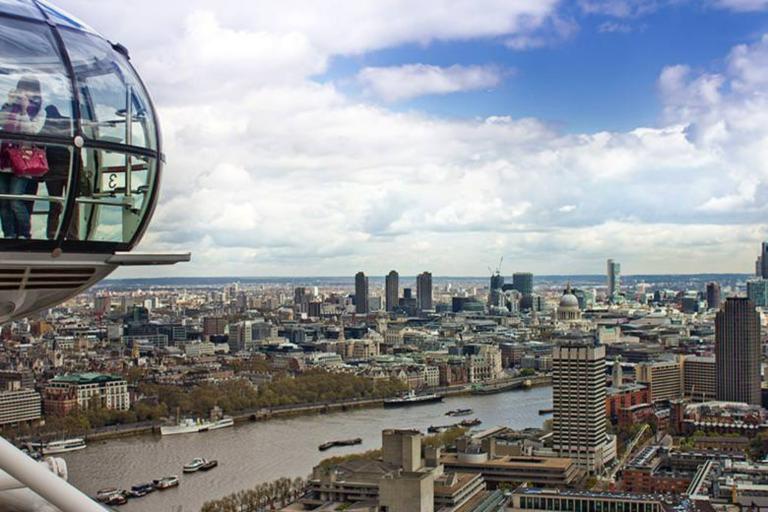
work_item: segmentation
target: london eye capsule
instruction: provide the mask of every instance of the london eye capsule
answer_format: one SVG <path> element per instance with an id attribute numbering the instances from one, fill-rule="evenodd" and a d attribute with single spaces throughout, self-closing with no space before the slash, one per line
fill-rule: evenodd
<path id="1" fill-rule="evenodd" d="M 0 322 L 26 315 L 61 302 L 92 285 L 121 265 L 167 264 L 188 260 L 190 255 L 132 253 L 147 228 L 156 203 L 163 161 L 160 132 L 155 109 L 123 46 L 111 42 L 74 17 L 42 0 L 0 0 L 0 263 Z"/>

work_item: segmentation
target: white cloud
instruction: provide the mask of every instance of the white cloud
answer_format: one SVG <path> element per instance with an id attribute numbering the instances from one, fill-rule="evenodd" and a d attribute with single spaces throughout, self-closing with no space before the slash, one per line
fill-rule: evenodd
<path id="1" fill-rule="evenodd" d="M 713 4 L 717 7 L 728 9 L 741 12 L 759 11 L 768 9 L 768 0 L 714 0 Z"/>
<path id="2" fill-rule="evenodd" d="M 316 84 L 310 77 L 326 70 L 334 55 L 354 55 L 399 44 L 495 37 L 500 41 L 537 37 L 554 13 L 555 1 L 381 2 L 218 2 L 215 10 L 201 0 L 176 3 L 61 0 L 61 5 L 128 46 L 159 107 L 168 162 L 157 212 L 142 248 L 148 250 L 193 250 L 193 263 L 172 269 L 179 274 L 274 275 L 349 274 L 357 268 L 380 274 L 396 265 L 404 273 L 430 269 L 439 274 L 474 274 L 499 252 L 514 258 L 518 266 L 538 272 L 600 272 L 606 253 L 620 258 L 628 272 L 750 270 L 755 244 L 767 234 L 763 226 L 768 195 L 768 113 L 765 76 L 766 39 L 732 49 L 723 68 L 704 73 L 683 65 L 667 67 L 659 76 L 659 93 L 665 108 L 661 125 L 620 132 L 565 134 L 536 119 L 516 119 L 501 115 L 480 119 L 440 119 L 417 112 L 398 112 L 348 97 L 332 84 Z M 414 83 L 388 83 L 379 94 L 397 97 L 472 88 L 492 76 L 463 74 L 467 67 L 456 66 L 398 75 Z M 614 9 L 614 17 L 633 16 Z"/>
<path id="3" fill-rule="evenodd" d="M 448 67 L 443 67 L 421 64 L 409 64 L 395 67 L 367 67 L 362 69 L 357 76 L 358 81 L 371 93 L 389 102 L 404 100 L 423 95 L 442 94 L 492 88 L 499 84 L 502 79 L 502 72 L 498 67 L 489 65 L 481 66 L 465 66 L 455 65 Z"/>
<path id="4" fill-rule="evenodd" d="M 655 11 L 661 4 L 674 2 L 674 0 L 661 1 L 657 0 L 578 0 L 578 4 L 582 11 L 587 14 L 595 14 L 609 16 L 617 18 L 631 18 L 641 16 Z"/>
<path id="5" fill-rule="evenodd" d="M 613 21 L 607 21 L 602 23 L 598 27 L 598 31 L 602 33 L 628 33 L 633 31 L 634 29 L 632 26 L 626 23 L 620 23 Z"/>

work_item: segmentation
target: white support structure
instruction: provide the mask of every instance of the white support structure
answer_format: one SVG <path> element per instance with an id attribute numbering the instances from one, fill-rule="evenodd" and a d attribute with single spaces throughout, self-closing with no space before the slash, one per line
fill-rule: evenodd
<path id="1" fill-rule="evenodd" d="M 18 481 L 63 512 L 105 512 L 106 509 L 43 465 L 37 462 L 0 436 L 0 468 Z"/>

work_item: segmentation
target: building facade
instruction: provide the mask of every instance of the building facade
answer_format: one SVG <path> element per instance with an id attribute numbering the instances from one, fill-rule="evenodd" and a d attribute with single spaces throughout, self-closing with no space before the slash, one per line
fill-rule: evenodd
<path id="1" fill-rule="evenodd" d="M 598 472 L 615 457 L 615 439 L 608 436 L 606 429 L 606 409 L 605 347 L 596 343 L 592 338 L 574 338 L 564 340 L 557 344 L 553 350 L 553 449 L 559 457 L 571 458 L 580 466 L 590 473 Z"/>
<path id="2" fill-rule="evenodd" d="M 32 389 L 19 389 L 17 390 L 0 392 L 0 425 L 14 424 L 29 421 L 39 420 L 41 417 L 41 395 Z"/>
<path id="3" fill-rule="evenodd" d="M 399 273 L 392 269 L 385 278 L 385 303 L 386 311 L 391 312 L 397 308 L 399 304 Z"/>
<path id="4" fill-rule="evenodd" d="M 517 272 L 513 274 L 513 278 L 512 287 L 519 292 L 524 296 L 529 296 L 533 294 L 533 274 L 526 272 Z"/>
<path id="5" fill-rule="evenodd" d="M 615 302 L 617 301 L 621 291 L 621 272 L 620 263 L 616 262 L 612 259 L 607 259 L 607 297 L 610 302 Z"/>
<path id="6" fill-rule="evenodd" d="M 430 311 L 434 310 L 433 303 L 433 298 L 432 294 L 433 290 L 432 281 L 432 274 L 425 271 L 417 276 L 417 295 L 418 307 L 420 311 Z"/>
<path id="7" fill-rule="evenodd" d="M 58 376 L 49 381 L 44 391 L 44 406 L 46 414 L 65 414 L 74 405 L 79 408 L 98 407 L 124 411 L 130 409 L 130 400 L 127 381 L 117 376 L 94 373 L 82 373 L 80 374 L 70 374 Z"/>
<path id="8" fill-rule="evenodd" d="M 368 296 L 369 298 L 369 281 L 367 276 L 362 272 L 358 272 L 355 276 L 355 312 L 359 314 L 367 314 L 369 311 Z"/>
<path id="9" fill-rule="evenodd" d="M 719 283 L 715 282 L 711 282 L 707 284 L 706 291 L 706 295 L 707 305 L 708 309 L 719 309 L 721 302 L 721 289 Z"/>
<path id="10" fill-rule="evenodd" d="M 715 344 L 716 390 L 717 399 L 722 401 L 741 402 L 757 405 L 761 405 L 761 374 L 760 370 L 761 358 L 760 319 L 753 302 L 747 298 L 730 296 L 715 317 Z"/>

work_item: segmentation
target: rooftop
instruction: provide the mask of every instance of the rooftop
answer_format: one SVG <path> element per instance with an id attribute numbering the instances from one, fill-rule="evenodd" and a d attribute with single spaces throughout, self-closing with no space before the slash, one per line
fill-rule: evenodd
<path id="1" fill-rule="evenodd" d="M 84 384 L 90 384 L 106 382 L 111 382 L 124 380 L 122 377 L 114 375 L 96 373 L 94 372 L 89 372 L 87 373 L 77 373 L 61 375 L 54 377 L 50 382 L 57 383 Z"/>

